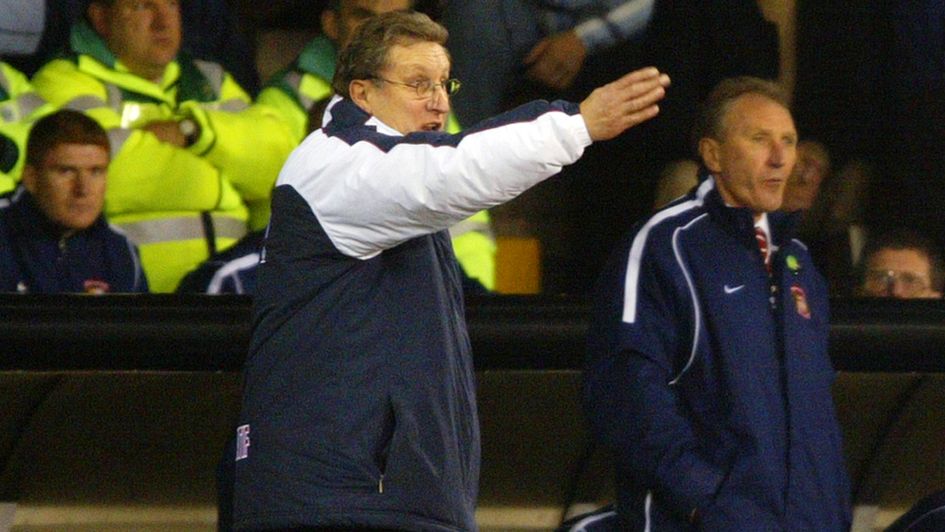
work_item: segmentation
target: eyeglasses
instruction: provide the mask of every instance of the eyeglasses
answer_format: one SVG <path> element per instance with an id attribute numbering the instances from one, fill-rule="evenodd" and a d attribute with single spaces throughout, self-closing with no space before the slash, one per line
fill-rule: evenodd
<path id="1" fill-rule="evenodd" d="M 391 80 L 379 77 L 375 77 L 371 79 L 381 81 L 414 89 L 419 98 L 430 98 L 433 94 L 435 88 L 442 88 L 448 96 L 455 95 L 459 90 L 461 86 L 461 82 L 457 79 L 448 79 L 440 83 L 436 83 L 431 80 L 426 79 L 408 83 Z"/>
<path id="2" fill-rule="evenodd" d="M 888 270 L 867 270 L 865 274 L 864 283 L 866 289 L 872 293 L 880 293 L 888 295 L 892 295 L 897 284 L 901 287 L 901 291 L 905 296 L 910 297 L 921 295 L 925 293 L 930 287 L 930 282 L 921 275 L 906 271 Z"/>

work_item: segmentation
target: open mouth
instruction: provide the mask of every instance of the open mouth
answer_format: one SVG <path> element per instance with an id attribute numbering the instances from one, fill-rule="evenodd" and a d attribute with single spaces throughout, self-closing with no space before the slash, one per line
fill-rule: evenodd
<path id="1" fill-rule="evenodd" d="M 442 124 L 440 123 L 426 123 L 422 128 L 423 131 L 440 131 L 442 128 Z"/>

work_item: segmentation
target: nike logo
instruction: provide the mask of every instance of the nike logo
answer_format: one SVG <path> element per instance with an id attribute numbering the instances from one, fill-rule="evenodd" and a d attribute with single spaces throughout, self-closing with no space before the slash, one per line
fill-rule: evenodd
<path id="1" fill-rule="evenodd" d="M 723 288 L 725 293 L 728 294 L 732 294 L 744 288 L 744 284 L 733 287 L 730 287 L 730 286 L 726 284 Z"/>

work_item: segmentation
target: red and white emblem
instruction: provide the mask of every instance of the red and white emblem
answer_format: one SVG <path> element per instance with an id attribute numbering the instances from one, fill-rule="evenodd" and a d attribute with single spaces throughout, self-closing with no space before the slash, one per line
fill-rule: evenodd
<path id="1" fill-rule="evenodd" d="M 791 294 L 794 301 L 797 313 L 802 317 L 806 319 L 811 319 L 811 314 L 805 291 L 799 286 L 795 285 L 791 287 Z"/>

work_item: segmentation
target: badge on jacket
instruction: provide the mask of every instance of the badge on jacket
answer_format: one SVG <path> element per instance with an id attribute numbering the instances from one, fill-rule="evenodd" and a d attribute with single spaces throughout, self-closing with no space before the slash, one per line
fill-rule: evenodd
<path id="1" fill-rule="evenodd" d="M 811 316 L 810 308 L 807 300 L 805 291 L 799 285 L 793 285 L 790 290 L 794 301 L 797 313 L 802 317 L 810 320 Z"/>

